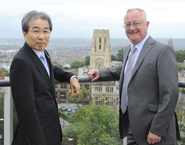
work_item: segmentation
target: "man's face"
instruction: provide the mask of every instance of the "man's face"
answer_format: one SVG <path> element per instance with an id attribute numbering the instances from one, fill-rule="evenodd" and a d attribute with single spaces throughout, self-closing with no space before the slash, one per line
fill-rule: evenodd
<path id="1" fill-rule="evenodd" d="M 128 29 L 125 28 L 125 31 L 127 36 L 134 45 L 138 44 L 140 42 L 146 37 L 147 33 L 147 31 L 149 23 L 148 21 L 145 22 L 143 21 L 146 21 L 145 20 L 141 12 L 137 10 L 133 10 L 135 11 L 131 11 L 127 13 L 124 19 L 124 23 L 125 25 L 130 24 L 144 22 L 144 23 L 138 24 L 140 25 L 136 27 L 133 26 L 133 25 Z"/>
<path id="2" fill-rule="evenodd" d="M 29 23 L 30 27 L 27 33 L 26 33 L 23 31 L 24 38 L 29 46 L 32 48 L 42 52 L 45 49 L 49 42 L 50 36 L 50 29 L 49 24 L 46 20 L 40 19 L 34 19 L 36 20 L 31 20 Z"/>

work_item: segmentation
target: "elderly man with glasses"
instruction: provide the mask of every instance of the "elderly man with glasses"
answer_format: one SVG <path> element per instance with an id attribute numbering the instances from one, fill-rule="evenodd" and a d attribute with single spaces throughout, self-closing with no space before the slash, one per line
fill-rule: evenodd
<path id="1" fill-rule="evenodd" d="M 68 82 L 71 84 L 72 94 L 74 95 L 78 95 L 80 91 L 80 86 L 76 77 L 73 73 L 65 71 L 55 66 L 51 62 L 50 57 L 48 53 L 45 49 L 49 42 L 52 29 L 52 23 L 50 17 L 46 13 L 35 11 L 31 11 L 24 16 L 22 20 L 22 31 L 26 42 L 22 48 L 18 52 L 15 56 L 12 63 L 10 71 L 10 79 L 13 98 L 15 103 L 15 107 L 17 112 L 18 118 L 12 145 L 60 145 L 62 140 L 62 135 L 61 128 L 59 120 L 58 109 L 57 104 L 55 98 L 55 79 L 59 81 Z"/>
<path id="2" fill-rule="evenodd" d="M 122 63 L 120 66 L 96 70 L 94 69 L 89 72 L 89 75 L 92 81 L 99 79 L 103 81 L 109 79 L 113 80 L 118 79 L 120 80 L 119 88 L 120 100 L 119 122 L 120 138 L 127 136 L 127 145 L 147 145 L 151 144 L 162 145 L 175 145 L 177 139 L 180 139 L 178 124 L 175 112 L 174 113 L 178 97 L 178 79 L 176 67 L 176 63 L 173 49 L 171 46 L 155 41 L 152 37 L 148 35 L 148 31 L 149 21 L 147 21 L 147 17 L 145 11 L 138 8 L 128 10 L 124 18 L 124 24 L 125 32 L 131 43 L 131 44 L 122 48 Z"/>

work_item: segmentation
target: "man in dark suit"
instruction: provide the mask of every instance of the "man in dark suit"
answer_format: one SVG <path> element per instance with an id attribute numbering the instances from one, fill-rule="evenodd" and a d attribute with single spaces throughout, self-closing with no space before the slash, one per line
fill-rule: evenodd
<path id="1" fill-rule="evenodd" d="M 108 79 L 111 80 L 119 79 L 120 81 L 119 87 L 120 101 L 120 111 L 119 109 L 120 118 L 119 122 L 120 138 L 127 136 L 127 145 L 146 145 L 150 144 L 163 145 L 175 145 L 176 140 L 180 138 L 176 116 L 174 112 L 178 97 L 178 79 L 174 54 L 174 50 L 171 46 L 155 41 L 152 37 L 148 35 L 147 29 L 148 31 L 149 22 L 147 19 L 145 11 L 137 8 L 133 9 L 129 9 L 124 18 L 124 27 L 127 36 L 132 43 L 122 49 L 122 62 L 121 66 L 97 70 L 93 69 L 88 73 L 92 81 L 99 79 L 103 81 Z"/>
<path id="2" fill-rule="evenodd" d="M 73 73 L 65 71 L 57 67 L 52 64 L 48 53 L 45 49 L 49 42 L 50 36 L 52 29 L 52 23 L 50 17 L 46 13 L 34 11 L 31 11 L 24 16 L 22 20 L 22 31 L 24 36 L 25 42 L 24 46 L 18 51 L 13 60 L 10 71 L 10 77 L 12 93 L 18 117 L 18 123 L 17 123 L 13 140 L 12 145 L 60 145 L 62 140 L 62 135 L 58 112 L 57 104 L 55 98 L 55 79 L 62 82 L 68 82 L 71 84 L 72 94 L 74 95 L 78 95 L 80 90 L 80 86 L 76 77 Z"/>

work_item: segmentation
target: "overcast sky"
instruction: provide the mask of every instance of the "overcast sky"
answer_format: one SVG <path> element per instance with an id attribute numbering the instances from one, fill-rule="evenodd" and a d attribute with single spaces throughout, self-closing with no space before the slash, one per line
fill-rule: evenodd
<path id="1" fill-rule="evenodd" d="M 136 7 L 144 9 L 146 11 L 148 20 L 150 22 L 149 29 L 149 33 L 152 37 L 157 38 L 185 38 L 185 0 L 29 0 L 2 0 L 0 3 L 0 38 L 23 38 L 21 30 L 21 21 L 24 14 L 32 10 L 36 10 L 45 12 L 51 17 L 53 24 L 53 30 L 51 36 L 53 38 L 93 38 L 93 29 L 109 29 L 110 38 L 126 38 L 123 26 L 123 18 L 128 8 L 132 8 Z"/>

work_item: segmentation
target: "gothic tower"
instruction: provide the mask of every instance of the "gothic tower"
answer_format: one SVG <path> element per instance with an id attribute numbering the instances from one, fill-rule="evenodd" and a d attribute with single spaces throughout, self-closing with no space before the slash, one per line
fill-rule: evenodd
<path id="1" fill-rule="evenodd" d="M 172 46 L 173 49 L 173 42 L 171 38 L 170 38 L 168 42 L 168 45 Z"/>
<path id="2" fill-rule="evenodd" d="M 90 69 L 97 69 L 111 67 L 111 48 L 109 34 L 109 30 L 106 30 L 102 29 L 104 30 L 95 29 L 94 32 L 93 37 L 93 41 L 91 47 L 90 65 Z"/>

